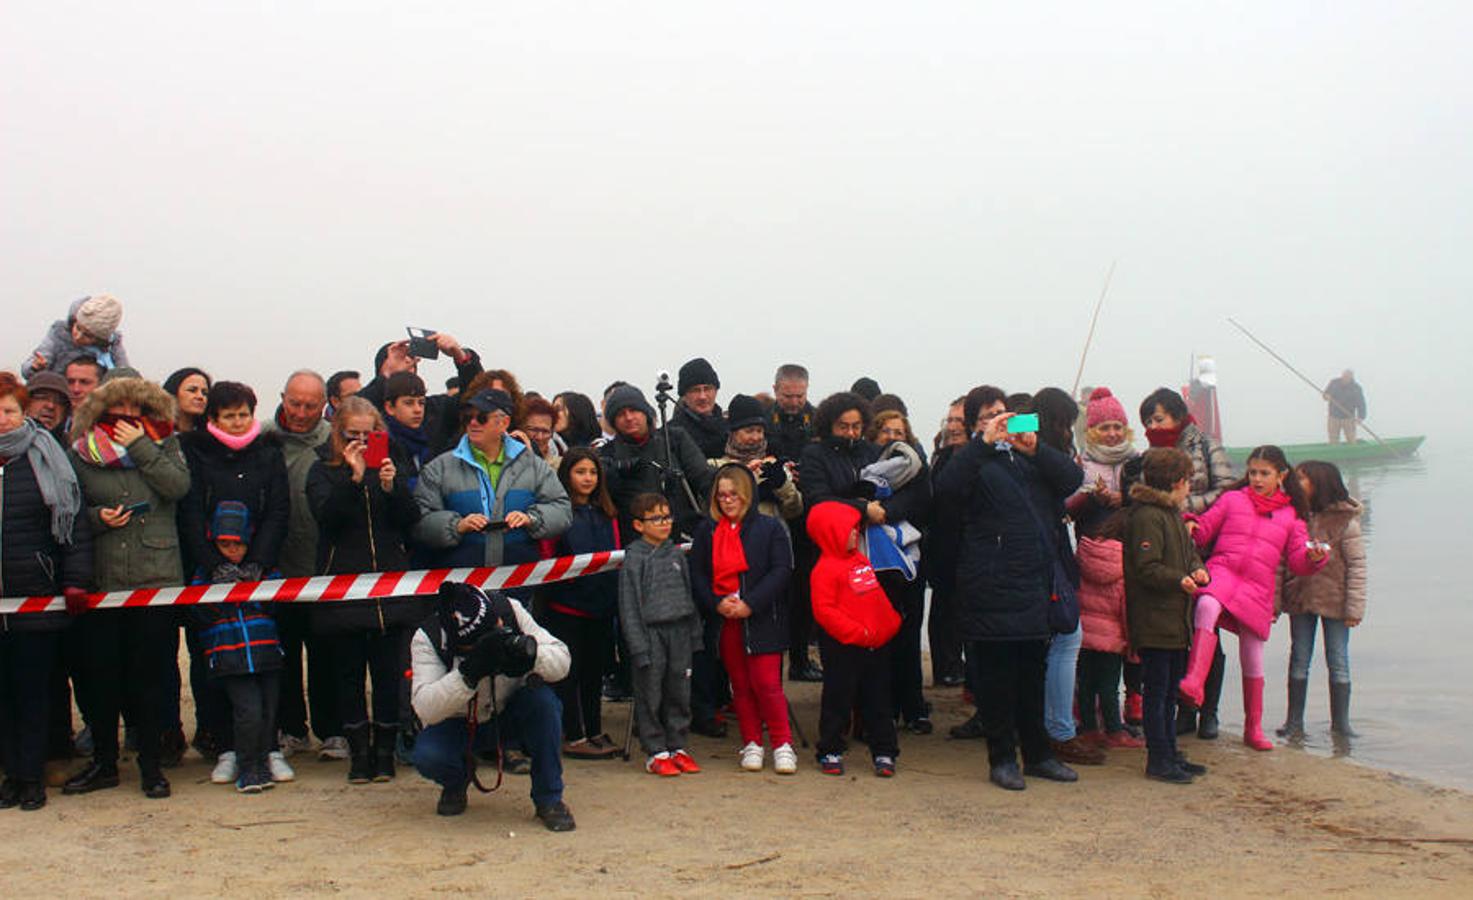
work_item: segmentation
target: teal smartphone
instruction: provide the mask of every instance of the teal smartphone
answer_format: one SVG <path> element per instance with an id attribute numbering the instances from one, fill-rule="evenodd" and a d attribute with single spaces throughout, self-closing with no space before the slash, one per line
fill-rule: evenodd
<path id="1" fill-rule="evenodd" d="M 1017 414 L 1007 420 L 1007 433 L 1011 434 L 1028 433 L 1034 433 L 1038 431 L 1039 425 L 1039 419 L 1037 414 Z"/>

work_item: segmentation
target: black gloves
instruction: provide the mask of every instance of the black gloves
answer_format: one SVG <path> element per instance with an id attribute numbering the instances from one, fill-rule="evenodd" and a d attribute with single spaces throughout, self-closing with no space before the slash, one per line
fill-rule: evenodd
<path id="1" fill-rule="evenodd" d="M 502 640 L 499 673 L 512 677 L 520 677 L 531 671 L 535 664 L 537 653 L 537 640 L 529 635 L 507 631 L 498 633 Z"/>
<path id="2" fill-rule="evenodd" d="M 461 661 L 459 670 L 467 685 L 474 690 L 487 675 L 499 674 L 515 678 L 528 674 L 536 664 L 537 644 L 535 637 L 519 633 L 507 627 L 483 635 Z"/>
<path id="3" fill-rule="evenodd" d="M 462 659 L 459 670 L 467 685 L 473 690 L 477 688 L 481 680 L 496 671 L 500 663 L 502 646 L 499 632 L 494 631 L 482 636 Z"/>

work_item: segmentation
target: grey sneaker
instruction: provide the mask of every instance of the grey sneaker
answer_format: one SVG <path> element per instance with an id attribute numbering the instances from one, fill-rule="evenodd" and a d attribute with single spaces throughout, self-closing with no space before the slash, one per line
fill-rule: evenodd
<path id="1" fill-rule="evenodd" d="M 350 749 L 346 738 L 342 736 L 332 736 L 324 739 L 319 750 L 319 761 L 347 760 L 350 756 Z"/>
<path id="2" fill-rule="evenodd" d="M 312 745 L 309 737 L 300 737 L 281 732 L 278 737 L 278 747 L 284 757 L 289 757 L 298 752 L 306 753 L 311 750 Z"/>

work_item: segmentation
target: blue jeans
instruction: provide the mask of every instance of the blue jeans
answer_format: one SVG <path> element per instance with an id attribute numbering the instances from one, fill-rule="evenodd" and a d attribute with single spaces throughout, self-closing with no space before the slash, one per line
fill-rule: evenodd
<path id="1" fill-rule="evenodd" d="M 1049 736 L 1054 741 L 1065 742 L 1076 736 L 1076 729 L 1073 710 L 1076 681 L 1077 662 L 1082 643 L 1082 624 L 1070 634 L 1055 634 L 1049 645 L 1046 661 L 1045 700 L 1045 726 Z"/>
<path id="2" fill-rule="evenodd" d="M 562 731 L 560 702 L 551 688 L 541 682 L 527 685 L 515 692 L 494 722 L 480 723 L 477 728 L 473 750 L 479 752 L 490 750 L 498 733 L 502 747 L 521 746 L 531 759 L 531 798 L 538 809 L 561 801 L 563 788 L 561 758 Z M 467 764 L 468 722 L 464 717 L 454 717 L 424 728 L 415 739 L 413 759 L 415 767 L 421 775 L 443 786 L 465 786 L 470 780 Z"/>
<path id="3" fill-rule="evenodd" d="M 1317 624 L 1323 623 L 1325 657 L 1331 682 L 1343 684 L 1351 681 L 1349 663 L 1348 645 L 1350 629 L 1343 620 L 1323 617 L 1313 614 L 1293 614 L 1290 618 L 1292 643 L 1290 657 L 1289 675 L 1290 679 L 1307 680 L 1314 650 Z"/>

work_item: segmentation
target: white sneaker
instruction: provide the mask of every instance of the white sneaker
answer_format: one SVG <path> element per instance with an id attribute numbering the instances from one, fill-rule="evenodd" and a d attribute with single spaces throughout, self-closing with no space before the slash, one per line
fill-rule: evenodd
<path id="1" fill-rule="evenodd" d="M 334 736 L 324 739 L 319 750 L 319 761 L 346 760 L 350 758 L 350 749 L 345 737 L 339 736 Z"/>
<path id="2" fill-rule="evenodd" d="M 798 767 L 797 755 L 789 742 L 775 748 L 773 752 L 774 764 L 774 770 L 777 774 L 788 775 L 796 774 Z"/>
<path id="3" fill-rule="evenodd" d="M 279 732 L 278 739 L 278 745 L 284 757 L 289 757 L 297 752 L 308 752 L 311 748 L 311 741 L 309 737 L 299 737 Z"/>
<path id="4" fill-rule="evenodd" d="M 745 745 L 740 752 L 740 765 L 743 770 L 750 771 L 762 771 L 764 763 L 764 748 L 759 744 L 753 742 Z"/>
<path id="5" fill-rule="evenodd" d="M 211 782 L 215 784 L 233 784 L 236 780 L 238 775 L 237 754 L 233 751 L 226 751 L 219 754 L 216 765 L 211 774 Z"/>
<path id="6" fill-rule="evenodd" d="M 287 762 L 282 751 L 271 751 L 268 755 L 268 767 L 273 782 L 292 782 L 295 778 L 295 773 L 293 769 Z"/>

